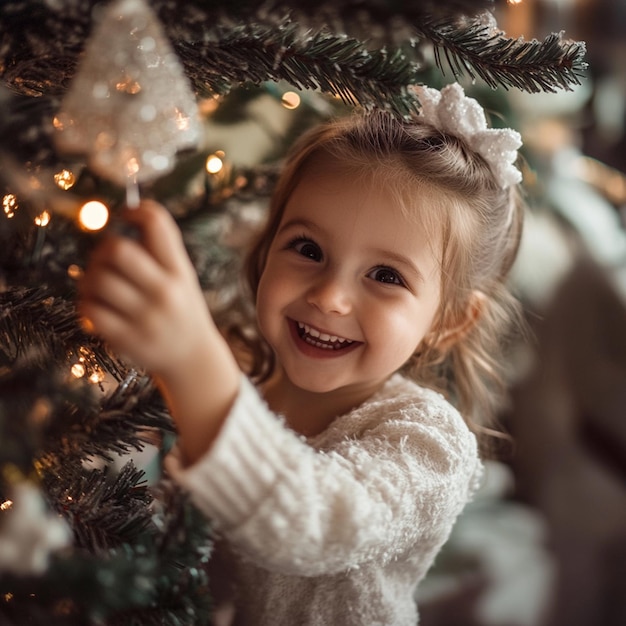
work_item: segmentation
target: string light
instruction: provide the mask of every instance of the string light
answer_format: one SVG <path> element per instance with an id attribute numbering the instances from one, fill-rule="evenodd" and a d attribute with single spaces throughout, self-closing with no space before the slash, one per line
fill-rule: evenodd
<path id="1" fill-rule="evenodd" d="M 104 381 L 105 375 L 101 368 L 94 366 L 93 372 L 89 375 L 88 379 L 90 383 L 94 384 L 98 384 Z"/>
<path id="2" fill-rule="evenodd" d="M 83 229 L 90 231 L 96 231 L 100 230 L 108 223 L 109 217 L 109 210 L 106 205 L 99 201 L 92 200 L 86 203 L 80 208 L 78 216 L 78 222 Z"/>
<path id="3" fill-rule="evenodd" d="M 34 222 L 36 226 L 42 227 L 46 227 L 49 223 L 51 219 L 51 215 L 46 209 L 41 214 L 35 217 Z"/>
<path id="4" fill-rule="evenodd" d="M 67 273 L 69 277 L 75 280 L 79 279 L 83 274 L 83 271 L 81 267 L 75 264 L 71 264 L 67 269 Z"/>
<path id="5" fill-rule="evenodd" d="M 85 346 L 81 346 L 78 350 L 78 355 L 77 359 L 71 366 L 70 371 L 71 375 L 78 379 L 85 378 L 92 384 L 98 384 L 103 382 L 105 378 L 105 373 L 96 361 L 94 353 L 90 349 Z M 75 356 L 71 358 L 77 358 Z"/>
<path id="6" fill-rule="evenodd" d="M 282 95 L 281 99 L 281 103 L 284 108 L 291 110 L 296 109 L 301 103 L 301 99 L 299 95 L 295 92 L 291 91 L 287 91 Z"/>
<path id="7" fill-rule="evenodd" d="M 220 151 L 211 155 L 207 158 L 205 167 L 208 173 L 212 174 L 216 174 L 220 172 L 224 166 L 223 159 L 224 153 Z"/>
<path id="8" fill-rule="evenodd" d="M 54 180 L 57 186 L 64 190 L 70 189 L 75 183 L 76 179 L 73 173 L 70 170 L 64 169 L 54 175 Z"/>
<path id="9" fill-rule="evenodd" d="M 72 365 L 71 370 L 70 370 L 72 375 L 76 378 L 83 378 L 86 372 L 86 369 L 84 364 L 79 362 Z"/>
<path id="10" fill-rule="evenodd" d="M 49 400 L 45 398 L 39 398 L 34 403 L 29 415 L 29 421 L 35 424 L 43 424 L 47 422 L 51 413 L 51 405 Z"/>
<path id="11" fill-rule="evenodd" d="M 8 194 L 4 195 L 2 202 L 3 209 L 6 216 L 9 219 L 14 217 L 16 211 L 19 207 L 18 203 L 17 198 L 14 194 Z"/>
<path id="12" fill-rule="evenodd" d="M 13 501 L 9 499 L 7 500 L 6 500 L 0 504 L 0 510 L 5 511 L 9 509 L 13 506 Z"/>
<path id="13" fill-rule="evenodd" d="M 242 189 L 247 186 L 249 182 L 247 177 L 243 175 L 240 174 L 235 178 L 234 183 L 235 187 L 239 188 L 237 189 Z"/>

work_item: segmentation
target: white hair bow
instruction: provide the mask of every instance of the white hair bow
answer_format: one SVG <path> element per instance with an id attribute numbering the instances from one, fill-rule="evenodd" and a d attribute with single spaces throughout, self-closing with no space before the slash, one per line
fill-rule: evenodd
<path id="1" fill-rule="evenodd" d="M 517 158 L 517 151 L 522 145 L 521 135 L 511 128 L 499 129 L 488 128 L 485 113 L 482 107 L 475 99 L 465 96 L 463 88 L 457 83 L 452 83 L 439 90 L 425 86 L 416 86 L 415 89 L 421 106 L 419 114 L 427 123 L 451 135 L 464 139 L 472 150 L 480 154 L 488 163 L 494 176 L 503 189 L 522 181 L 522 174 L 514 164 Z"/>

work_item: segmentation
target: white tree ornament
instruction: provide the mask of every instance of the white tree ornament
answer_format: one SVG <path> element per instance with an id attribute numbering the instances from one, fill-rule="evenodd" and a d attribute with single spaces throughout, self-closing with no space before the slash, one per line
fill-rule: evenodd
<path id="1" fill-rule="evenodd" d="M 37 487 L 30 483 L 25 482 L 14 485 L 11 495 L 11 501 L 5 502 L 6 509 L 0 513 L 0 571 L 10 571 L 18 575 L 41 574 L 47 567 L 50 554 L 70 544 L 71 540 L 70 529 L 62 518 L 47 511 L 43 498 Z"/>
<path id="2" fill-rule="evenodd" d="M 202 135 L 196 100 L 182 66 L 163 30 L 157 17 L 143 0 L 115 0 L 104 12 L 87 44 L 84 56 L 55 120 L 57 148 L 62 152 L 85 155 L 92 171 L 123 187 L 153 179 L 171 170 L 178 151 L 196 146 Z"/>

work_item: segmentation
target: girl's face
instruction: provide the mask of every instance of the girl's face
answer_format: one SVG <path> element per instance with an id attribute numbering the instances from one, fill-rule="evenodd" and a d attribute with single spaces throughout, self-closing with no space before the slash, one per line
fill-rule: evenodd
<path id="1" fill-rule="evenodd" d="M 440 301 L 440 267 L 434 251 L 440 249 L 439 242 L 430 240 L 418 222 L 405 214 L 389 192 L 371 179 L 359 178 L 331 165 L 316 164 L 307 171 L 291 195 L 268 253 L 257 293 L 257 311 L 260 330 L 277 355 L 280 373 L 292 387 L 315 393 L 348 393 L 362 401 L 378 389 L 385 380 L 408 360 L 432 326 Z M 416 211 L 428 198 L 416 197 L 414 202 Z"/>

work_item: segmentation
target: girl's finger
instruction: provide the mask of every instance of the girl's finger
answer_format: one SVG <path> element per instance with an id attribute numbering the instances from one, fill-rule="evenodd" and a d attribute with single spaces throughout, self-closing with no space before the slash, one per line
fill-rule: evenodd
<path id="1" fill-rule="evenodd" d="M 79 286 L 79 293 L 82 301 L 90 301 L 112 310 L 124 318 L 131 319 L 141 316 L 146 307 L 146 298 L 142 291 L 125 277 L 114 271 L 100 271 L 93 273 L 88 273 Z"/>
<path id="2" fill-rule="evenodd" d="M 113 309 L 91 300 L 85 300 L 80 302 L 78 309 L 82 328 L 89 333 L 95 333 L 106 341 L 111 348 L 120 354 L 135 354 L 136 350 L 135 342 L 141 339 L 137 334 L 135 325 L 129 324 L 128 320 Z"/>
<path id="3" fill-rule="evenodd" d="M 174 271 L 180 268 L 181 260 L 187 258 L 187 254 L 179 227 L 170 212 L 157 202 L 149 200 L 143 200 L 138 208 L 128 210 L 124 215 L 125 220 L 139 229 L 141 233 L 141 242 L 159 264 L 168 270 Z"/>
<path id="4" fill-rule="evenodd" d="M 97 282 L 100 277 L 108 273 L 116 274 L 132 285 L 136 289 L 147 295 L 155 293 L 160 289 L 164 279 L 163 268 L 145 247 L 140 242 L 120 236 L 112 236 L 103 242 L 93 255 L 82 282 L 85 288 L 93 292 L 97 290 L 102 292 Z"/>

